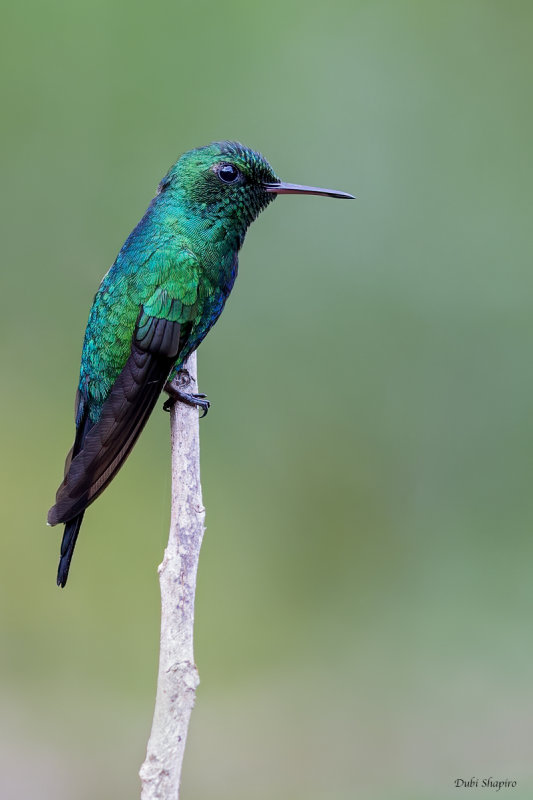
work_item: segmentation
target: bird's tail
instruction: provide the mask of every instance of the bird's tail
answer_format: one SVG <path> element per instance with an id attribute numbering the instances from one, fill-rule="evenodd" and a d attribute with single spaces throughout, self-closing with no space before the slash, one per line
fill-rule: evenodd
<path id="1" fill-rule="evenodd" d="M 57 576 L 57 585 L 63 587 L 66 585 L 71 561 L 78 535 L 84 515 L 84 510 L 72 519 L 68 521 L 65 525 L 60 554 L 60 558 Z"/>

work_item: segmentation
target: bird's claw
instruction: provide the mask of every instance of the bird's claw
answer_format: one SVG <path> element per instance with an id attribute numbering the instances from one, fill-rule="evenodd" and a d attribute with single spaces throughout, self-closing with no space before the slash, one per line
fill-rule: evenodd
<path id="1" fill-rule="evenodd" d="M 177 401 L 182 402 L 190 406 L 197 407 L 202 410 L 200 418 L 206 417 L 211 404 L 204 393 L 190 394 L 174 388 L 166 387 L 166 391 L 171 391 L 171 394 L 163 404 L 163 410 L 169 412 Z"/>
<path id="2" fill-rule="evenodd" d="M 197 407 L 203 411 L 200 415 L 200 419 L 206 416 L 210 407 L 210 402 L 205 394 L 201 393 L 197 394 L 193 394 L 188 396 L 193 399 L 191 404 Z"/>

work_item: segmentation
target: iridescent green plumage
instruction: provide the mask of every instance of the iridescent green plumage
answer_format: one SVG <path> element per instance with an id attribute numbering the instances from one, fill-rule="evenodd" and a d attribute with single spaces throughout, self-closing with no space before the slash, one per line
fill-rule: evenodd
<path id="1" fill-rule="evenodd" d="M 174 165 L 161 182 L 158 192 L 144 216 L 125 242 L 114 264 L 103 280 L 91 310 L 83 348 L 79 390 L 83 403 L 87 397 L 92 421 L 97 421 L 103 403 L 128 356 L 133 332 L 142 305 L 145 315 L 173 319 L 187 328 L 187 335 L 180 335 L 179 367 L 200 342 L 218 317 L 235 279 L 237 267 L 236 257 L 250 223 L 275 195 L 259 188 L 262 182 L 276 182 L 277 178 L 262 156 L 237 144 L 223 142 L 187 153 Z M 247 170 L 251 180 L 230 192 L 212 169 L 222 159 L 230 159 L 238 168 Z"/>
<path id="2" fill-rule="evenodd" d="M 85 508 L 106 488 L 131 450 L 171 373 L 180 369 L 216 321 L 234 284 L 238 263 L 237 256 L 248 226 L 277 194 L 298 192 L 349 196 L 333 192 L 281 183 L 263 156 L 235 142 L 220 142 L 185 153 L 167 173 L 142 220 L 130 234 L 95 296 L 84 339 L 76 407 L 76 439 L 65 466 L 65 476 L 48 517 L 49 524 L 66 523 L 57 583 L 64 586 Z"/>

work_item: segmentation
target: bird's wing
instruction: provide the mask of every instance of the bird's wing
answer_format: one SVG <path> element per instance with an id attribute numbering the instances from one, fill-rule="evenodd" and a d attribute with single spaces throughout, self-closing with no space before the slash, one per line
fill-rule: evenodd
<path id="1" fill-rule="evenodd" d="M 67 459 L 65 479 L 58 490 L 55 504 L 49 512 L 48 520 L 51 525 L 70 520 L 84 510 L 105 489 L 126 459 L 144 426 L 163 388 L 178 354 L 181 324 L 190 320 L 198 297 L 198 280 L 191 279 L 188 283 L 171 281 L 159 286 L 148 300 L 141 307 L 132 340 L 130 353 L 104 404 L 98 421 L 86 431 L 82 441 L 76 441 L 71 460 Z"/>

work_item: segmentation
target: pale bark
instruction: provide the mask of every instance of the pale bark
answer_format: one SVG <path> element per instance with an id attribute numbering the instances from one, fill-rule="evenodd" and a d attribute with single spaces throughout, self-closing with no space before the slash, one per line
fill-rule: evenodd
<path id="1" fill-rule="evenodd" d="M 199 416 L 197 409 L 177 401 L 170 413 L 171 421 L 172 485 L 170 534 L 163 561 L 158 568 L 162 603 L 159 669 L 154 717 L 145 760 L 140 770 L 142 788 L 141 800 L 178 800 L 182 764 L 189 722 L 199 679 L 193 653 L 194 606 L 198 560 L 204 531 L 205 510 L 203 506 L 200 479 Z M 187 360 L 186 367 L 192 379 L 186 390 L 191 393 L 197 393 L 196 368 L 196 353 Z"/>

